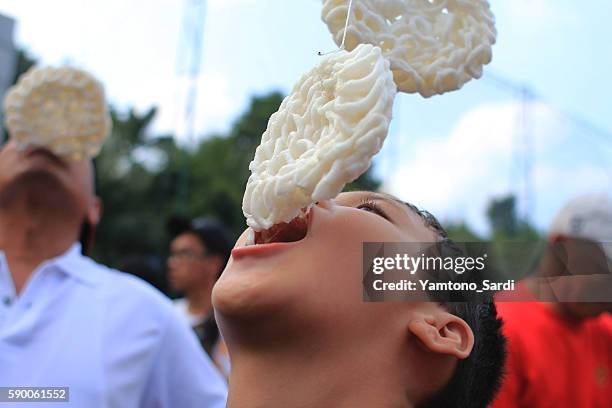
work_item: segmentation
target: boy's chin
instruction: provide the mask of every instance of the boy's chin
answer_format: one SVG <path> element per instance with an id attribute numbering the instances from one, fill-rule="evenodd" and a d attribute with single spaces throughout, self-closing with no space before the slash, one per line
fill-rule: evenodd
<path id="1" fill-rule="evenodd" d="M 268 318 L 281 308 L 286 301 L 287 294 L 267 284 L 274 282 L 257 281 L 257 276 L 244 276 L 244 274 L 232 274 L 231 271 L 226 271 L 214 286 L 212 294 L 212 303 L 217 315 L 224 319 L 232 320 L 236 319 L 241 321 L 252 319 Z"/>

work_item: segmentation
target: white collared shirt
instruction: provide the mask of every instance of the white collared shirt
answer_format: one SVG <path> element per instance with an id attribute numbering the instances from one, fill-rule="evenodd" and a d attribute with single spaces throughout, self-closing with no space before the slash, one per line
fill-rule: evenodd
<path id="1" fill-rule="evenodd" d="M 5 254 L 0 250 L 0 387 L 20 386 L 57 387 L 69 387 L 69 403 L 64 405 L 87 408 L 108 407 L 164 407 L 187 408 L 224 407 L 227 393 L 226 383 L 200 347 L 189 325 L 176 314 L 170 301 L 154 289 L 137 278 L 105 267 L 80 254 L 80 244 L 74 244 L 68 251 L 56 258 L 45 261 L 34 272 L 17 298 Z M 41 403 L 40 407 L 48 407 L 49 403 Z M 28 402 L 29 407 L 37 404 Z"/>

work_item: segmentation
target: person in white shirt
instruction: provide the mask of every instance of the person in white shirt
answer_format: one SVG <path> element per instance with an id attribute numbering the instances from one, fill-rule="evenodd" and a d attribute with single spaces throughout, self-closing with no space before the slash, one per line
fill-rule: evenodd
<path id="1" fill-rule="evenodd" d="M 171 302 L 154 289 L 136 278 L 105 267 L 82 255 L 78 238 L 84 224 L 90 232 L 99 221 L 101 205 L 94 193 L 91 161 L 65 161 L 44 148 L 36 147 L 20 150 L 10 141 L 0 148 L 0 387 L 68 387 L 70 406 L 91 408 L 100 407 L 225 407 L 227 385 L 200 347 L 189 326 L 175 312 Z"/>

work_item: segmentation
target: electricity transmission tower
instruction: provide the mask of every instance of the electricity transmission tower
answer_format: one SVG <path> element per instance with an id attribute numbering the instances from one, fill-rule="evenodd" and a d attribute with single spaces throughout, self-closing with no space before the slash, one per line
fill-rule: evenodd
<path id="1" fill-rule="evenodd" d="M 546 105 L 560 118 L 579 129 L 581 136 L 590 140 L 594 157 L 600 155 L 603 151 L 612 149 L 612 133 L 602 128 L 583 117 L 571 111 L 563 109 L 547 101 L 526 84 L 514 81 L 494 72 L 489 69 L 483 79 L 488 80 L 492 85 L 515 94 L 520 103 L 519 112 L 515 129 L 515 138 L 513 155 L 515 164 L 520 168 L 521 180 L 518 187 L 519 197 L 523 204 L 523 216 L 526 221 L 535 208 L 535 193 L 532 182 L 535 165 L 535 130 L 534 125 L 536 119 L 533 114 L 534 100 Z M 604 169 L 610 181 L 612 182 L 612 170 Z"/>
<path id="2" fill-rule="evenodd" d="M 195 140 L 195 116 L 198 93 L 198 80 L 201 68 L 203 49 L 203 40 L 206 11 L 206 0 L 185 0 L 177 56 L 177 73 L 180 85 L 179 96 L 182 100 L 179 101 L 179 117 L 176 127 L 177 136 L 188 143 L 193 147 Z"/>
<path id="3" fill-rule="evenodd" d="M 187 143 L 189 148 L 194 148 L 196 144 L 196 134 L 195 125 L 198 94 L 198 80 L 200 75 L 203 51 L 204 29 L 206 13 L 206 0 L 184 0 L 184 7 L 176 59 L 178 86 L 177 115 L 175 119 L 175 139 L 177 143 Z M 189 155 L 186 151 L 181 168 L 181 174 L 178 181 L 178 191 L 183 212 L 186 208 L 189 194 Z"/>
<path id="4" fill-rule="evenodd" d="M 522 203 L 522 211 L 523 219 L 527 221 L 535 206 L 535 192 L 533 188 L 533 170 L 535 166 L 533 112 L 532 113 L 533 102 L 536 98 L 536 94 L 527 84 L 514 81 L 492 72 L 488 70 L 484 78 L 488 79 L 495 86 L 515 94 L 519 102 L 519 109 L 514 130 L 514 138 L 513 157 L 514 165 L 519 169 L 520 177 L 520 181 L 517 188 L 518 192 L 519 203 Z"/>

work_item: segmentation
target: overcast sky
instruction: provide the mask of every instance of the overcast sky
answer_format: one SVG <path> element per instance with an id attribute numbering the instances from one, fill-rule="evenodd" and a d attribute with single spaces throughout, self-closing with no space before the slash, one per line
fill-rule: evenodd
<path id="1" fill-rule="evenodd" d="M 402 93 L 396 100 L 392 128 L 382 152 L 376 157 L 376 171 L 385 181 L 384 189 L 426 208 L 444 220 L 466 220 L 479 231 L 485 232 L 484 211 L 489 198 L 517 191 L 524 197 L 520 134 L 525 129 L 530 133 L 532 159 L 530 203 L 522 199 L 520 206 L 543 231 L 565 200 L 584 192 L 612 192 L 612 117 L 610 110 L 612 59 L 610 48 L 612 9 L 607 0 L 580 2 L 569 0 L 494 0 L 490 3 L 497 20 L 498 40 L 493 49 L 493 59 L 481 80 L 469 82 L 460 91 L 428 99 Z M 133 106 L 141 110 L 156 104 L 160 109 L 152 133 L 170 132 L 180 128 L 180 109 L 184 84 L 177 72 L 177 56 L 182 55 L 181 30 L 185 0 L 88 0 L 0 0 L 0 13 L 17 19 L 16 42 L 45 64 L 71 63 L 91 71 L 104 82 L 111 103 L 124 109 Z M 320 18 L 320 0 L 211 0 L 207 1 L 196 127 L 201 136 L 229 129 L 234 118 L 244 110 L 251 96 L 277 90 L 287 93 L 297 78 L 320 60 L 316 52 L 334 49 L 334 42 Z M 523 105 L 516 90 L 499 85 L 495 78 L 501 78 L 530 88 L 538 98 Z M 568 120 L 568 112 L 608 133 L 602 134 Z"/>

